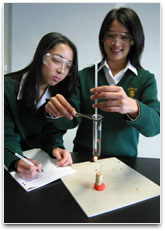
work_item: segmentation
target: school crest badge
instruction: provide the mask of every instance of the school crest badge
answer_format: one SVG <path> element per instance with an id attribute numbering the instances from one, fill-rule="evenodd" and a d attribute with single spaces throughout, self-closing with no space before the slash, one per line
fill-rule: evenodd
<path id="1" fill-rule="evenodd" d="M 137 90 L 137 88 L 136 88 L 131 87 L 127 89 L 128 91 L 128 96 L 131 96 L 129 97 L 134 98 L 135 94 L 135 93 Z"/>

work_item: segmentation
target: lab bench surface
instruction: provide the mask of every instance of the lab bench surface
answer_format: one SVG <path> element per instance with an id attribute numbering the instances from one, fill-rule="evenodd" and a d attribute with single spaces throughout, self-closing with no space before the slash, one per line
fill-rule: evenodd
<path id="1" fill-rule="evenodd" d="M 88 218 L 78 204 L 74 199 L 61 180 L 58 180 L 33 191 L 27 192 L 18 184 L 16 182 L 6 170 L 4 170 L 4 224 L 22 224 L 33 223 L 37 224 L 41 223 L 64 224 L 74 224 L 103 223 L 108 224 L 129 223 L 136 224 L 134 223 L 160 224 L 160 196 L 137 203 L 133 205 L 102 214 L 94 217 Z M 160 159 L 136 157 L 137 158 L 129 157 L 119 157 L 117 158 L 157 184 L 160 185 Z M 72 153 L 73 162 L 77 163 L 91 160 L 91 156 L 87 154 Z M 101 158 L 107 158 L 106 156 Z"/>

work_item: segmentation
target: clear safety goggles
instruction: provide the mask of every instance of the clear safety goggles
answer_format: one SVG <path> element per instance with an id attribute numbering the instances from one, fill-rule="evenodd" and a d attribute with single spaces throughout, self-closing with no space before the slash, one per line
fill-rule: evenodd
<path id="1" fill-rule="evenodd" d="M 106 31 L 104 38 L 104 40 L 109 41 L 111 41 L 119 39 L 122 41 L 127 41 L 132 39 L 132 38 L 131 34 L 124 32 L 120 32 Z"/>
<path id="2" fill-rule="evenodd" d="M 64 70 L 64 72 L 68 74 L 69 73 L 73 72 L 74 68 L 74 64 L 73 66 L 72 61 L 70 61 L 56 54 L 52 54 L 48 53 L 45 55 L 44 55 L 43 59 L 43 63 L 49 67 L 52 68 L 60 69 Z"/>

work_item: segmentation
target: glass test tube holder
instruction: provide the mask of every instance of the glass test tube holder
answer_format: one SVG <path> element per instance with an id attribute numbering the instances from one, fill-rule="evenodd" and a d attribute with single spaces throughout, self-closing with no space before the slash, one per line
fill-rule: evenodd
<path id="1" fill-rule="evenodd" d="M 92 115 L 93 121 L 93 157 L 97 157 L 98 158 L 100 156 L 101 152 L 101 143 L 102 127 L 102 119 L 103 119 L 102 115 L 98 114 L 94 114 Z"/>

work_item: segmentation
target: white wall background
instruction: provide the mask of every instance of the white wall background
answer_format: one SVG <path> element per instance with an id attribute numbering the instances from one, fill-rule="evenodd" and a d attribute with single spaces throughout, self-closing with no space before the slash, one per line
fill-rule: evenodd
<path id="1" fill-rule="evenodd" d="M 121 6 L 129 7 L 136 11 L 140 18 L 144 28 L 145 36 L 145 49 L 142 58 L 142 66 L 155 74 L 157 81 L 159 92 L 159 100 L 160 98 L 160 87 L 161 83 L 160 62 L 160 4 L 158 3 L 109 3 L 13 3 L 11 9 L 11 65 L 10 70 L 13 71 L 19 70 L 29 64 L 31 60 L 40 39 L 47 33 L 54 31 L 61 32 L 70 38 L 77 46 L 79 57 L 79 70 L 95 62 L 96 58 L 99 61 L 101 57 L 98 44 L 98 36 L 101 24 L 106 14 L 113 8 L 117 8 Z M 139 156 L 144 157 L 151 157 L 160 158 L 161 148 L 161 137 L 160 135 L 150 138 L 146 138 L 141 135 L 140 137 L 139 150 Z M 73 146 L 72 141 L 75 135 L 76 129 L 73 129 L 68 131 L 64 137 L 65 147 L 71 151 Z"/>

